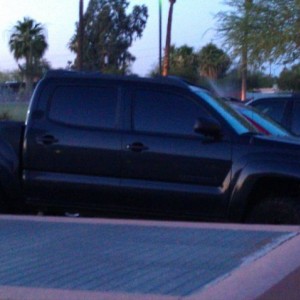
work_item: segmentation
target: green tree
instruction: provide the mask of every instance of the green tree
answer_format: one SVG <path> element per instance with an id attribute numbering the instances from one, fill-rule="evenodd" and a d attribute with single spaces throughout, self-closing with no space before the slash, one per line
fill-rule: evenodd
<path id="1" fill-rule="evenodd" d="M 47 49 L 48 45 L 46 41 L 45 33 L 45 29 L 41 24 L 30 18 L 25 17 L 22 21 L 18 21 L 12 30 L 9 41 L 9 48 L 17 62 L 21 60 L 25 60 L 25 63 L 23 65 L 19 64 L 19 67 L 25 77 L 27 91 L 30 92 L 32 91 L 33 82 L 36 75 L 36 71 L 38 67 L 41 63 L 41 60 Z"/>
<path id="2" fill-rule="evenodd" d="M 281 72 L 277 81 L 278 85 L 279 88 L 283 90 L 296 91 L 300 91 L 300 64 L 293 65 L 290 69 L 286 68 Z"/>
<path id="3" fill-rule="evenodd" d="M 171 45 L 169 52 L 169 70 L 168 75 L 178 76 L 186 79 L 191 82 L 196 83 L 198 79 L 198 59 L 197 54 L 194 50 L 194 48 L 187 45 L 184 45 L 180 47 L 176 47 L 175 45 Z M 150 76 L 156 76 L 160 75 L 159 66 L 155 66 L 154 70 L 151 71 Z"/>
<path id="4" fill-rule="evenodd" d="M 213 45 L 214 44 L 209 44 L 204 47 L 198 52 L 195 51 L 194 48 L 187 45 L 185 45 L 178 47 L 174 45 L 170 45 L 169 62 L 169 70 L 168 74 L 178 76 L 186 79 L 191 82 L 196 83 L 205 84 L 206 78 L 199 78 L 201 76 L 213 79 L 217 79 L 223 76 L 227 71 L 231 65 L 231 61 L 228 55 L 222 50 Z M 151 76 L 155 76 L 159 75 L 159 66 L 155 66 L 154 70 L 150 74 Z"/>
<path id="5" fill-rule="evenodd" d="M 262 88 L 272 87 L 276 81 L 276 78 L 270 75 L 268 75 L 260 71 L 256 71 L 252 72 L 250 71 L 247 77 L 247 85 L 249 90 L 253 89 L 257 89 Z"/>
<path id="6" fill-rule="evenodd" d="M 190 47 L 186 45 L 181 46 L 177 48 L 178 47 L 172 46 L 170 48 L 170 61 L 169 74 L 172 75 L 178 76 L 186 79 L 192 82 L 196 82 L 198 78 L 197 70 L 198 62 L 197 56 L 195 52 L 193 47 Z"/>
<path id="7" fill-rule="evenodd" d="M 134 6 L 131 13 L 127 14 L 129 3 L 127 0 L 90 0 L 87 10 L 83 17 L 83 30 L 84 36 L 82 48 L 83 48 L 83 56 L 82 58 L 84 70 L 99 71 L 110 73 L 119 73 L 123 74 L 128 73 L 131 63 L 136 59 L 128 50 L 131 46 L 134 40 L 141 37 L 147 21 L 148 15 L 148 8 L 144 5 Z M 79 29 L 77 24 L 76 34 L 70 39 L 69 47 L 71 51 L 78 53 L 78 45 Z M 75 60 L 75 65 L 78 63 Z"/>
<path id="8" fill-rule="evenodd" d="M 219 32 L 224 40 L 224 44 L 230 49 L 234 57 L 239 57 L 241 61 L 241 68 L 244 73 L 243 78 L 244 82 L 247 74 L 248 64 L 257 67 L 269 62 L 276 63 L 293 63 L 300 58 L 300 35 L 299 31 L 300 25 L 300 0 L 224 0 L 230 9 L 224 12 L 220 12 L 217 16 L 219 22 L 218 27 Z"/>
<path id="9" fill-rule="evenodd" d="M 257 0 L 257 14 L 256 18 L 259 22 L 256 32 L 256 44 L 254 44 L 254 54 L 265 61 L 272 59 L 274 61 L 294 62 L 296 60 L 300 58 L 300 0 Z"/>
<path id="10" fill-rule="evenodd" d="M 253 41 L 255 36 L 255 32 L 257 28 L 257 7 L 253 0 L 226 0 L 223 2 L 231 8 L 227 11 L 219 12 L 217 16 L 218 20 L 218 31 L 222 38 L 224 43 L 234 58 L 240 58 L 240 67 L 242 76 L 241 99 L 244 100 L 246 99 L 248 65 L 252 57 Z"/>
<path id="11" fill-rule="evenodd" d="M 210 43 L 204 47 L 200 50 L 198 55 L 199 71 L 200 75 L 215 80 L 225 75 L 229 68 L 231 64 L 230 58 L 223 50 L 218 48 L 217 46 L 212 43 Z"/>

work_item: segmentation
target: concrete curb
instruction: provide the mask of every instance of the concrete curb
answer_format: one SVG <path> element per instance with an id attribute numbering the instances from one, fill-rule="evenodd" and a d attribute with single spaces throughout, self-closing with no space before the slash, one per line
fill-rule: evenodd
<path id="1" fill-rule="evenodd" d="M 190 297 L 184 298 L 187 300 L 201 300 L 208 299 L 221 300 L 229 299 L 233 300 L 246 299 L 256 299 L 277 285 L 281 281 L 296 270 L 300 268 L 300 236 L 297 235 L 252 263 L 247 265 L 242 266 L 236 270 L 229 276 L 220 282 L 210 286 L 206 289 Z M 289 292 L 297 293 L 299 300 L 300 298 L 300 285 L 299 290 Z M 285 299 L 290 299 L 288 290 L 285 291 Z"/>

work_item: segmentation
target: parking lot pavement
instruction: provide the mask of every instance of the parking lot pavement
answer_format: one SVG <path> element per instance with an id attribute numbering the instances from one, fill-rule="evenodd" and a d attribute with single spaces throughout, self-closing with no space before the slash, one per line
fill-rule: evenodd
<path id="1" fill-rule="evenodd" d="M 299 227 L 219 224 L 176 222 L 138 221 L 126 220 L 44 217 L 0 216 L 0 300 L 19 300 L 86 299 L 190 299 L 270 299 L 273 290 L 283 288 L 294 280 L 300 265 L 300 247 Z M 293 293 L 300 297 L 300 290 Z"/>

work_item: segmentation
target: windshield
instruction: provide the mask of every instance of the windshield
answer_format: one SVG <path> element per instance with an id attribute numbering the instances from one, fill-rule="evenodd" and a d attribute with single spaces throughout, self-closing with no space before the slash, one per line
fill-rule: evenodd
<path id="1" fill-rule="evenodd" d="M 211 94 L 210 92 L 195 86 L 190 86 L 190 88 L 193 92 L 199 96 L 224 118 L 227 122 L 233 129 L 239 135 L 248 133 L 250 132 L 259 133 L 258 129 L 245 118 L 223 100 Z"/>

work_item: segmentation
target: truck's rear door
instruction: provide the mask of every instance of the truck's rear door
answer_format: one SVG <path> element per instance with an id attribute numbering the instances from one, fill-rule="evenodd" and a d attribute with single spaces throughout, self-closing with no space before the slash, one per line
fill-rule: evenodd
<path id="1" fill-rule="evenodd" d="M 32 117 L 25 133 L 24 167 L 24 182 L 27 195 L 31 201 L 45 202 L 51 205 L 87 207 L 101 207 L 114 206 L 114 198 L 117 197 L 121 168 L 120 156 L 121 150 L 120 109 L 120 99 L 117 84 L 104 82 L 86 81 L 82 80 L 63 83 L 56 85 L 47 97 L 47 103 L 37 107 L 37 112 L 31 112 Z"/>

